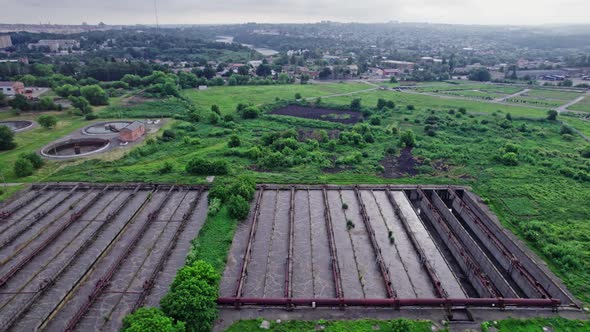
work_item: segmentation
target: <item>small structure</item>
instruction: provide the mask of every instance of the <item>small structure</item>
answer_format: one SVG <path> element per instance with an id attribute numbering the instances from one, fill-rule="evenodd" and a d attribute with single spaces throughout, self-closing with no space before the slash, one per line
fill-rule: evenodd
<path id="1" fill-rule="evenodd" d="M 17 94 L 24 94 L 25 92 L 25 87 L 23 83 L 21 82 L 15 81 L 17 82 L 0 81 L 0 92 L 7 96 L 13 96 Z"/>
<path id="2" fill-rule="evenodd" d="M 133 142 L 137 140 L 143 136 L 145 132 L 145 127 L 143 123 L 138 121 L 135 121 L 127 126 L 119 130 L 119 140 L 123 142 Z"/>

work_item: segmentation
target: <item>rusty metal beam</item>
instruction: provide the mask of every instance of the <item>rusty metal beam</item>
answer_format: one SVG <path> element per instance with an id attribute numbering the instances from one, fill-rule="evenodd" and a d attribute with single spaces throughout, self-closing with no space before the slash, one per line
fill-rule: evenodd
<path id="1" fill-rule="evenodd" d="M 294 228 L 295 190 L 294 186 L 292 186 L 290 194 L 289 219 L 288 236 L 288 256 L 286 260 L 285 282 L 284 297 L 291 298 L 293 291 L 292 287 L 293 265 L 294 241 Z"/>
<path id="2" fill-rule="evenodd" d="M 17 211 L 24 207 L 28 205 L 37 199 L 41 197 L 42 193 L 48 186 L 46 184 L 45 186 L 35 191 L 37 192 L 27 199 L 24 200 L 9 210 L 6 210 L 0 211 L 0 220 L 4 220 L 8 218 Z"/>
<path id="3" fill-rule="evenodd" d="M 377 307 L 400 307 L 404 306 L 421 307 L 486 307 L 505 308 L 506 306 L 525 307 L 549 307 L 555 309 L 562 303 L 559 299 L 534 299 L 512 298 L 410 298 L 406 299 L 394 298 L 366 299 L 330 298 L 295 298 L 291 299 L 285 298 L 228 298 L 222 297 L 217 300 L 218 305 L 235 305 L 236 301 L 241 305 L 268 306 L 283 306 L 289 304 L 297 306 L 316 306 L 333 307 L 345 305 L 350 306 Z"/>

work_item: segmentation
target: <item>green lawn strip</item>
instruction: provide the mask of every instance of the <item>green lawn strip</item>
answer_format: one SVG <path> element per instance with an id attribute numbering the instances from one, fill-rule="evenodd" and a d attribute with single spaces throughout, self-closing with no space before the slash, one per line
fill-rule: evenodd
<path id="1" fill-rule="evenodd" d="M 538 318 L 519 320 L 521 319 L 509 319 L 492 322 L 486 322 L 482 324 L 482 332 L 488 332 L 493 330 L 490 328 L 495 328 L 495 331 L 502 332 L 535 332 L 544 331 L 544 328 L 549 328 L 555 332 L 590 332 L 590 321 L 570 320 L 558 317 L 559 318 Z"/>
<path id="2" fill-rule="evenodd" d="M 227 206 L 223 206 L 217 214 L 211 217 L 208 217 L 199 234 L 191 243 L 191 251 L 187 259 L 187 265 L 199 260 L 202 260 L 212 265 L 221 276 L 224 270 L 227 256 L 229 250 L 233 239 L 234 233 L 237 227 L 238 223 L 235 219 L 230 217 Z"/>
<path id="3" fill-rule="evenodd" d="M 303 98 L 317 97 L 365 90 L 374 88 L 368 84 L 358 83 L 320 83 L 316 84 L 301 85 L 297 84 L 289 85 L 257 86 L 235 86 L 213 87 L 203 91 L 193 90 L 184 90 L 184 95 L 188 97 L 200 110 L 209 110 L 214 104 L 219 106 L 222 114 L 234 114 L 236 107 L 239 103 L 251 103 L 255 105 L 264 104 L 274 102 L 276 98 L 287 100 L 294 100 L 295 93 L 300 93 Z"/>
<path id="4" fill-rule="evenodd" d="M 532 89 L 524 95 L 531 97 L 537 97 L 537 99 L 554 99 L 558 100 L 567 101 L 572 100 L 582 95 L 582 92 L 567 91 L 563 91 L 544 89 Z"/>
<path id="5" fill-rule="evenodd" d="M 588 96 L 583 99 L 583 100 L 568 107 L 569 110 L 579 111 L 586 112 L 590 112 L 590 96 Z"/>
<path id="6" fill-rule="evenodd" d="M 264 329 L 260 328 L 263 319 L 257 319 L 253 320 L 243 320 L 236 322 L 225 331 L 228 332 L 262 331 L 289 332 L 303 332 L 314 331 L 337 332 L 364 332 L 369 331 L 398 332 L 404 331 L 413 332 L 428 332 L 432 331 L 432 323 L 428 321 L 394 320 L 374 320 L 370 319 L 354 320 L 339 320 L 332 321 L 328 320 L 312 321 L 282 321 L 278 323 L 274 321 L 269 321 L 270 325 L 270 329 Z M 446 330 L 437 330 L 441 332 Z"/>
<path id="7" fill-rule="evenodd" d="M 351 96 L 344 96 L 325 99 L 328 103 L 349 104 L 352 99 L 361 97 L 363 105 L 372 106 L 376 105 L 378 99 L 381 98 L 392 100 L 399 106 L 413 105 L 417 107 L 428 108 L 445 111 L 451 109 L 465 108 L 471 113 L 493 113 L 499 110 L 505 113 L 510 113 L 514 116 L 522 116 L 534 118 L 545 118 L 548 110 L 528 108 L 524 106 L 512 106 L 475 101 L 449 98 L 441 98 L 433 96 L 401 92 L 383 91 L 370 91 L 372 92 L 361 93 Z"/>
<path id="8" fill-rule="evenodd" d="M 569 125 L 578 130 L 588 137 L 590 137 L 590 119 L 588 120 L 583 120 L 578 118 L 572 117 L 560 117 L 560 119 Z M 589 110 L 590 112 L 590 107 Z"/>

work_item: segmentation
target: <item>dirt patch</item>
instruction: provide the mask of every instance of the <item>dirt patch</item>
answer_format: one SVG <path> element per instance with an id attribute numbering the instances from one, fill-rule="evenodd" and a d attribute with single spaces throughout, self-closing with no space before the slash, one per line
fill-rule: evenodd
<path id="1" fill-rule="evenodd" d="M 422 165 L 422 161 L 413 157 L 411 146 L 403 149 L 398 157 L 391 155 L 386 155 L 384 159 L 379 162 L 384 168 L 382 176 L 386 178 L 400 178 L 406 176 L 414 176 L 419 173 L 416 167 Z"/>
<path id="2" fill-rule="evenodd" d="M 347 124 L 354 124 L 362 120 L 362 113 L 353 111 L 338 110 L 325 108 L 310 107 L 306 107 L 294 105 L 290 105 L 273 111 L 269 114 L 278 115 L 291 116 L 296 117 L 317 120 Z"/>
<path id="3" fill-rule="evenodd" d="M 157 99 L 144 97 L 140 95 L 132 95 L 134 96 L 127 97 L 122 99 L 120 105 L 125 107 L 134 106 L 140 104 L 147 103 L 145 102 L 157 101 Z"/>

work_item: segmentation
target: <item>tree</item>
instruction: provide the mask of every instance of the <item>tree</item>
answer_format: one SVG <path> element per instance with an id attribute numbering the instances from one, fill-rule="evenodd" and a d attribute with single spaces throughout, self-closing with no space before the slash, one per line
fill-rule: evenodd
<path id="1" fill-rule="evenodd" d="M 126 316 L 123 320 L 123 325 L 120 332 L 185 332 L 185 324 L 181 321 L 174 323 L 172 318 L 168 317 L 158 308 L 140 308 L 136 311 Z"/>
<path id="2" fill-rule="evenodd" d="M 182 71 L 178 73 L 179 83 L 180 85 L 183 89 L 192 88 L 196 87 L 197 83 L 197 77 L 195 74 Z"/>
<path id="3" fill-rule="evenodd" d="M 69 84 L 65 84 L 65 85 L 58 87 L 57 86 L 54 90 L 58 96 L 66 98 L 73 95 L 74 96 L 79 96 L 80 94 L 80 87 Z"/>
<path id="4" fill-rule="evenodd" d="M 74 96 L 71 96 L 68 98 L 72 104 L 72 106 L 78 109 L 84 114 L 88 114 L 92 112 L 92 109 L 88 100 L 82 96 L 78 97 Z"/>
<path id="5" fill-rule="evenodd" d="M 42 97 L 39 102 L 39 106 L 38 106 L 40 110 L 56 110 L 58 109 L 58 105 L 56 105 L 51 97 Z"/>
<path id="6" fill-rule="evenodd" d="M 188 331 L 202 332 L 206 332 L 210 331 L 217 316 L 217 308 L 216 302 L 218 295 L 218 284 L 220 277 L 213 267 L 209 264 L 203 261 L 199 260 L 190 265 L 185 266 L 178 271 L 176 276 L 170 287 L 169 291 L 160 302 L 161 308 L 165 314 L 177 320 L 185 322 Z"/>
<path id="7" fill-rule="evenodd" d="M 249 75 L 249 67 L 245 65 L 243 66 L 238 67 L 237 74 L 240 75 L 246 76 Z"/>
<path id="8" fill-rule="evenodd" d="M 256 70 L 256 75 L 262 77 L 266 77 L 271 75 L 272 73 L 272 67 L 268 64 L 264 64 L 264 63 L 260 65 L 259 65 Z"/>
<path id="9" fill-rule="evenodd" d="M 7 105 L 6 98 L 4 94 L 0 91 L 0 107 L 4 107 L 3 106 Z"/>
<path id="10" fill-rule="evenodd" d="M 229 173 L 229 167 L 228 163 L 224 160 L 215 160 L 200 158 L 197 157 L 190 160 L 186 167 L 187 173 L 197 175 L 225 175 Z"/>
<path id="11" fill-rule="evenodd" d="M 391 76 L 390 81 L 390 83 L 398 83 L 398 81 L 396 77 L 395 76 Z"/>
<path id="12" fill-rule="evenodd" d="M 31 109 L 32 107 L 31 103 L 28 101 L 26 97 L 20 94 L 17 94 L 13 99 L 8 102 L 9 106 L 10 106 L 14 109 L 17 109 L 22 111 L 26 111 Z"/>
<path id="13" fill-rule="evenodd" d="M 106 92 L 98 85 L 88 85 L 90 86 L 85 86 L 80 89 L 81 95 L 88 100 L 90 104 L 95 106 L 102 105 L 108 105 L 108 96 Z"/>
<path id="14" fill-rule="evenodd" d="M 377 109 L 381 110 L 385 107 L 387 103 L 385 99 L 381 98 L 379 98 L 377 104 Z"/>
<path id="15" fill-rule="evenodd" d="M 547 114 L 547 120 L 554 121 L 557 119 L 558 113 L 556 110 L 549 110 Z"/>
<path id="16" fill-rule="evenodd" d="M 469 81 L 470 80 L 477 81 L 482 81 L 480 82 L 486 81 L 490 81 L 491 79 L 491 75 L 488 69 L 486 68 L 480 67 L 472 70 L 468 76 Z"/>
<path id="17" fill-rule="evenodd" d="M 56 126 L 57 122 L 57 118 L 55 116 L 49 115 L 47 115 L 43 114 L 45 115 L 40 115 L 37 120 L 38 120 L 39 123 L 43 128 L 50 129 Z"/>
<path id="18" fill-rule="evenodd" d="M 248 203 L 244 197 L 237 195 L 233 195 L 229 198 L 228 205 L 228 211 L 230 216 L 238 220 L 244 220 L 248 216 L 250 208 Z"/>
<path id="19" fill-rule="evenodd" d="M 218 105 L 215 104 L 211 106 L 211 111 L 216 114 L 221 115 L 220 109 Z"/>
<path id="20" fill-rule="evenodd" d="M 295 95 L 295 99 L 298 100 L 302 99 L 302 97 L 301 93 L 296 93 Z"/>
<path id="21" fill-rule="evenodd" d="M 22 158 L 18 158 L 14 165 L 14 172 L 17 177 L 23 177 L 32 175 L 33 173 L 34 168 L 32 164 L 28 159 Z"/>
<path id="22" fill-rule="evenodd" d="M 319 76 L 319 79 L 328 79 L 332 74 L 332 70 L 328 67 L 324 67 L 320 72 L 318 76 Z"/>
<path id="23" fill-rule="evenodd" d="M 10 128 L 6 126 L 0 125 L 0 151 L 8 150 L 12 149 L 16 147 L 16 143 L 14 143 L 14 134 Z"/>
<path id="24" fill-rule="evenodd" d="M 306 74 L 302 74 L 300 80 L 301 84 L 307 84 L 309 82 L 310 78 L 310 76 Z"/>
<path id="25" fill-rule="evenodd" d="M 352 110 L 359 111 L 361 108 L 361 100 L 360 98 L 356 98 L 352 100 L 350 104 L 350 109 Z"/>
<path id="26" fill-rule="evenodd" d="M 129 86 L 133 87 L 137 87 L 142 85 L 142 79 L 140 76 L 131 74 L 125 74 L 121 79 L 121 81 L 125 82 L 130 85 Z"/>

